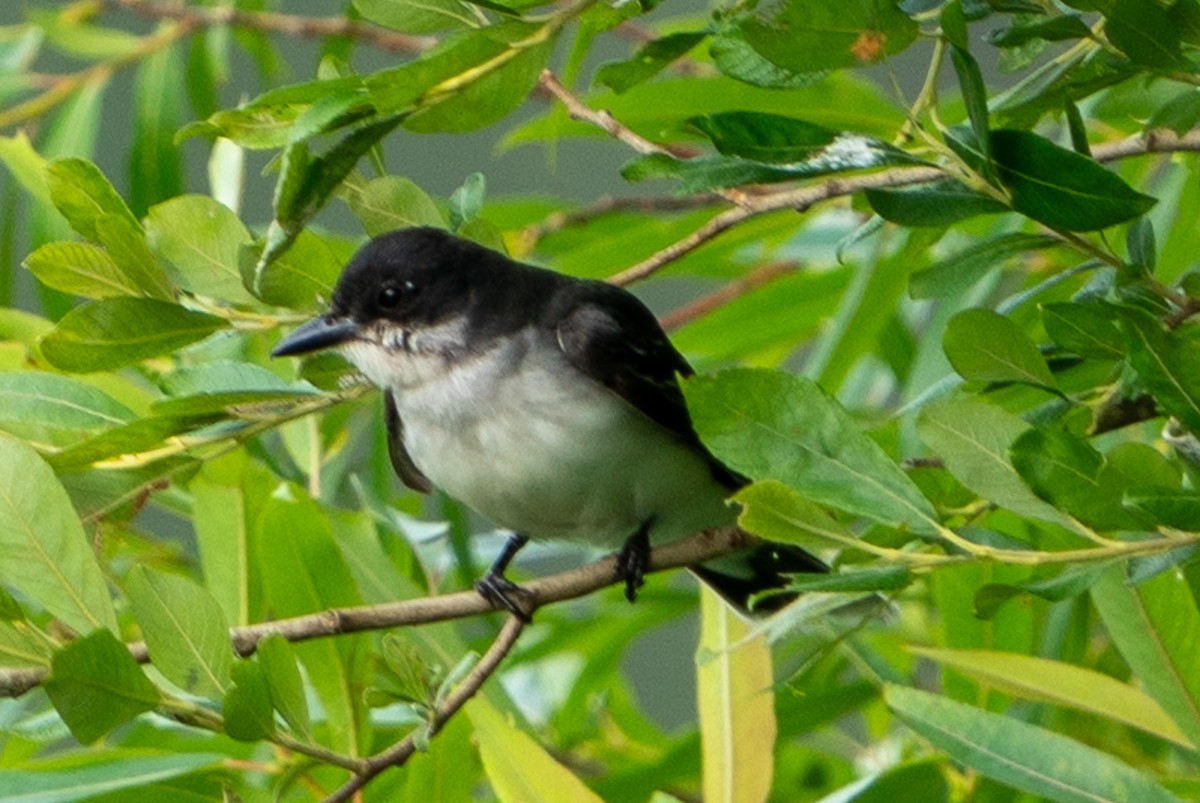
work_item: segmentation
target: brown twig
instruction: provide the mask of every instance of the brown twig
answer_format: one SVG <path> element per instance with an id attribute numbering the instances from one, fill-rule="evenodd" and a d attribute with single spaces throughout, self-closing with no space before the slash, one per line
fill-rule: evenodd
<path id="1" fill-rule="evenodd" d="M 473 590 L 439 596 L 375 605 L 326 610 L 318 613 L 230 629 L 230 640 L 236 653 L 243 656 L 252 654 L 261 640 L 272 634 L 279 634 L 291 642 L 394 627 L 419 625 L 485 614 L 497 608 Z M 542 606 L 587 595 L 616 582 L 616 558 L 609 556 L 582 567 L 536 580 L 526 584 L 528 610 L 532 613 Z M 736 528 L 722 528 L 697 534 L 691 538 L 656 548 L 650 555 L 648 573 L 701 563 L 744 546 L 749 536 Z M 0 669 L 0 696 L 18 696 L 40 684 L 48 672 L 44 667 Z M 151 659 L 143 641 L 127 645 L 135 659 L 145 664 Z"/>
<path id="2" fill-rule="evenodd" d="M 481 688 L 483 684 L 495 671 L 514 645 L 524 628 L 524 622 L 516 616 L 510 616 L 495 640 L 479 662 L 463 680 L 432 714 L 428 722 L 427 737 L 433 737 L 456 712 Z M 379 774 L 389 768 L 402 766 L 417 750 L 417 732 L 414 731 L 396 744 L 366 760 L 365 767 L 332 794 L 325 799 L 324 803 L 343 803 Z"/>
<path id="3" fill-rule="evenodd" d="M 149 0 L 102 0 L 103 4 L 111 8 L 122 9 L 148 18 L 177 20 L 193 27 L 231 26 L 306 38 L 345 37 L 389 52 L 422 53 L 437 43 L 435 38 L 401 33 L 369 23 L 341 16 L 329 17 L 312 17 L 278 13 L 241 10 L 232 5 L 202 8 L 174 2 L 153 2 Z"/>
<path id="4" fill-rule="evenodd" d="M 668 313 L 660 318 L 660 323 L 665 331 L 671 331 L 707 314 L 724 305 L 782 277 L 792 274 L 800 267 L 795 261 L 784 261 L 765 265 L 727 284 L 715 291 Z"/>

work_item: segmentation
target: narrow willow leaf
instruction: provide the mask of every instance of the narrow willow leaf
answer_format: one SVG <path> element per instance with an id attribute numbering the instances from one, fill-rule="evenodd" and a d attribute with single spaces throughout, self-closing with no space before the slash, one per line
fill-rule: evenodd
<path id="1" fill-rule="evenodd" d="M 228 689 L 223 702 L 226 734 L 239 741 L 254 742 L 266 739 L 276 731 L 269 687 L 259 663 L 251 660 L 240 660 L 232 666 L 232 677 L 235 685 Z"/>
<path id="2" fill-rule="evenodd" d="M 594 80 L 620 94 L 648 80 L 666 68 L 669 64 L 683 56 L 708 36 L 707 31 L 695 31 L 670 34 L 646 43 L 627 61 L 605 63 L 597 69 Z"/>
<path id="3" fill-rule="evenodd" d="M 45 285 L 64 292 L 89 298 L 104 298 L 118 296 L 135 296 L 143 294 L 143 288 L 117 264 L 107 250 L 91 244 L 75 242 L 58 242 L 43 245 L 25 258 L 23 265 Z"/>
<path id="4" fill-rule="evenodd" d="M 0 667 L 49 667 L 54 646 L 46 637 L 36 632 L 29 623 L 21 621 L 0 621 Z"/>
<path id="5" fill-rule="evenodd" d="M 1134 64 L 1155 68 L 1169 69 L 1187 65 L 1182 52 L 1179 27 L 1172 21 L 1167 11 L 1155 3 L 1142 0 L 1113 0 L 1103 10 L 1106 18 L 1104 32 L 1110 42 L 1125 53 Z"/>
<path id="6" fill-rule="evenodd" d="M 284 720 L 295 733 L 305 739 L 311 738 L 311 724 L 303 680 L 301 676 L 294 651 L 290 643 L 279 634 L 272 634 L 258 643 L 256 651 L 257 660 L 268 688 L 272 707 L 281 714 Z"/>
<path id="7" fill-rule="evenodd" d="M 475 27 L 478 23 L 464 3 L 454 0 L 354 0 L 354 6 L 365 19 L 393 30 L 413 34 L 426 34 L 454 28 Z"/>
<path id="8" fill-rule="evenodd" d="M 771 479 L 752 483 L 738 491 L 732 498 L 744 507 L 738 524 L 752 533 L 771 541 L 795 544 L 815 552 L 854 545 L 856 537 L 819 506 L 802 498 L 796 491 L 780 482 Z"/>
<path id="9" fill-rule="evenodd" d="M 1091 38 L 1092 34 L 1088 25 L 1077 15 L 1062 15 L 1044 19 L 1040 19 L 1030 24 L 1014 24 L 1008 27 L 997 29 L 986 35 L 986 40 L 997 47 L 1004 48 L 1017 48 L 1037 39 L 1048 41 L 1059 41 L 1075 39 Z"/>
<path id="10" fill-rule="evenodd" d="M 182 195 L 152 207 L 145 221 L 148 238 L 152 248 L 174 266 L 176 279 L 181 286 L 195 294 L 237 303 L 253 302 L 253 298 L 243 286 L 239 263 L 239 249 L 252 243 L 251 234 L 231 210 L 209 197 L 198 195 Z"/>
<path id="11" fill-rule="evenodd" d="M 1054 237 L 1013 232 L 969 246 L 961 251 L 913 273 L 910 278 L 910 294 L 914 299 L 943 298 L 955 295 L 964 291 L 981 278 L 993 267 L 1021 254 L 1044 249 L 1058 245 L 1060 241 Z"/>
<path id="12" fill-rule="evenodd" d="M 368 235 L 375 236 L 397 229 L 418 226 L 445 227 L 445 222 L 432 199 L 411 180 L 396 176 L 384 176 L 362 184 L 348 185 L 346 189 L 346 200 L 353 212 L 359 219 Z"/>
<path id="13" fill-rule="evenodd" d="M 1132 479 L 1106 465 L 1103 456 L 1084 440 L 1062 430 L 1047 428 L 1034 428 L 1024 433 L 1014 441 L 1011 450 L 1012 462 L 1029 486 L 1041 497 L 1088 525 L 1102 530 L 1141 529 L 1151 524 L 1147 516 L 1120 506 L 1122 495 Z"/>
<path id="14" fill-rule="evenodd" d="M 39 604 L 76 631 L 86 633 L 98 628 L 116 631 L 116 616 L 106 582 L 65 490 L 51 469 L 33 449 L 21 442 L 0 436 L 0 564 L 4 565 L 3 582 Z"/>
<path id="15" fill-rule="evenodd" d="M 910 651 L 980 680 L 983 684 L 1020 697 L 1063 705 L 1128 725 L 1193 750 L 1193 745 L 1154 699 L 1141 690 L 1092 669 L 1028 655 L 984 650 L 957 650 L 912 647 Z"/>
<path id="16" fill-rule="evenodd" d="M 1195 671 L 1195 657 L 1200 647 L 1200 612 L 1186 580 L 1176 571 L 1169 571 L 1136 586 L 1127 583 L 1123 567 L 1113 566 L 1091 588 L 1092 601 L 1117 648 L 1139 681 L 1179 726 L 1193 744 L 1200 744 L 1200 676 Z"/>
<path id="17" fill-rule="evenodd" d="M 147 451 L 159 451 L 164 440 L 217 421 L 224 416 L 155 416 L 136 419 L 127 424 L 107 430 L 98 435 L 78 443 L 48 457 L 49 462 L 60 472 L 77 470 L 92 464 L 120 457 L 128 458 L 138 456 Z M 134 460 L 130 467 L 138 464 Z"/>
<path id="18" fill-rule="evenodd" d="M 1179 803 L 1178 799 L 1149 777 L 1112 756 L 1053 732 L 1013 719 L 981 710 L 928 693 L 898 686 L 886 686 L 885 701 L 912 729 L 956 761 L 981 774 L 1042 799 L 1067 803 L 1135 801 L 1142 803 Z"/>
<path id="19" fill-rule="evenodd" d="M 1172 131 L 1181 136 L 1200 124 L 1200 90 L 1189 88 L 1176 96 L 1157 109 L 1146 124 L 1146 130 L 1167 129 Z"/>
<path id="20" fill-rule="evenodd" d="M 813 3 L 802 0 L 790 0 L 748 13 L 738 20 L 738 31 L 751 48 L 769 62 L 793 73 L 814 72 L 867 65 L 904 50 L 915 40 L 918 32 L 917 24 L 888 0 L 848 0 L 835 4 Z"/>
<path id="21" fill-rule="evenodd" d="M 15 801 L 35 800 L 39 803 L 65 803 L 89 799 L 129 790 L 133 800 L 141 788 L 206 769 L 219 767 L 228 757 L 221 754 L 183 752 L 152 755 L 110 747 L 94 754 L 88 763 L 71 767 L 67 772 L 56 766 L 37 768 L 37 761 L 26 762 L 27 769 L 5 769 L 0 772 L 0 799 Z"/>
<path id="22" fill-rule="evenodd" d="M 1156 521 L 1164 525 L 1184 530 L 1194 529 L 1200 520 L 1200 494 L 1175 488 L 1145 488 L 1127 491 L 1123 500 L 1125 504 L 1152 515 Z"/>
<path id="23" fill-rule="evenodd" d="M 175 132 L 184 121 L 184 98 L 179 89 L 184 80 L 182 61 L 175 47 L 163 47 L 152 52 L 139 63 L 135 80 L 134 104 L 136 110 L 134 136 L 129 154 L 130 176 L 130 204 L 139 216 L 155 203 L 183 192 L 183 171 L 182 152 L 174 143 Z"/>
<path id="24" fill-rule="evenodd" d="M 859 428 L 846 411 L 812 382 L 793 375 L 766 370 L 740 369 L 689 379 L 684 389 L 699 435 L 727 466 L 753 479 L 777 479 L 794 488 L 811 501 L 846 510 L 892 526 L 930 535 L 938 533 L 936 516 L 930 503 L 895 463 Z"/>
<path id="25" fill-rule="evenodd" d="M 185 691 L 210 699 L 219 699 L 229 689 L 232 658 L 227 622 L 216 600 L 201 587 L 183 578 L 138 567 L 130 574 L 126 587 L 134 615 L 140 627 L 155 666 L 170 681 Z"/>
<path id="26" fill-rule="evenodd" d="M 90 743 L 141 713 L 151 710 L 158 704 L 160 697 L 158 690 L 148 679 L 127 648 L 109 630 L 100 630 L 72 642 L 55 654 L 50 675 L 42 685 L 59 714 L 80 743 Z"/>
<path id="27" fill-rule="evenodd" d="M 943 343 L 945 353 L 955 370 L 967 380 L 985 382 L 1019 382 L 1047 388 L 1054 387 L 1054 378 L 1036 346 L 1019 326 L 1008 318 L 991 310 L 978 308 L 965 310 L 957 314 L 947 323 Z"/>
<path id="28" fill-rule="evenodd" d="M 923 408 L 917 422 L 919 436 L 944 463 L 957 480 L 981 497 L 1018 514 L 1071 527 L 1069 518 L 1033 493 L 1023 481 L 1009 458 L 1010 448 L 1019 436 L 1031 427 L 1021 418 L 996 406 L 972 397 L 955 396 L 933 402 Z"/>
<path id="29" fill-rule="evenodd" d="M 947 179 L 930 184 L 909 188 L 867 190 L 865 196 L 872 209 L 887 221 L 906 226 L 923 226 L 944 227 L 981 214 L 993 214 L 1010 211 L 1006 205 L 995 199 L 975 191 L 956 181 Z"/>
<path id="30" fill-rule="evenodd" d="M 767 800 L 771 785 L 776 729 L 771 656 L 765 635 L 750 636 L 750 625 L 711 591 L 704 587 L 701 596 L 701 633 L 697 653 L 697 699 L 702 761 L 702 785 L 704 800 L 728 803 L 750 803 Z"/>
<path id="31" fill-rule="evenodd" d="M 483 697 L 475 697 L 465 705 L 465 710 L 474 728 L 485 773 L 494 793 L 501 803 L 527 803 L 531 801 L 569 801 L 583 803 L 600 803 L 601 799 L 568 769 L 554 759 L 540 744 L 514 725 Z"/>
<path id="32" fill-rule="evenodd" d="M 111 370 L 172 351 L 204 338 L 229 325 L 223 318 L 189 310 L 171 303 L 145 298 L 121 297 L 89 302 L 72 310 L 59 321 L 55 328 L 41 338 L 40 345 L 45 358 L 58 369 L 75 372 L 85 372 Z"/>
<path id="33" fill-rule="evenodd" d="M 1135 191 L 1118 176 L 1089 158 L 1062 148 L 1031 132 L 1005 129 L 992 132 L 993 155 L 1000 170 L 1000 177 L 1011 191 L 1013 209 L 1047 226 L 1070 231 L 1086 231 L 1102 229 L 1139 216 L 1155 205 L 1156 199 Z"/>
<path id="34" fill-rule="evenodd" d="M 65 447 L 109 428 L 129 423 L 136 416 L 133 412 L 96 388 L 65 376 L 39 371 L 0 372 L 0 430 L 40 446 Z"/>
<path id="35" fill-rule="evenodd" d="M 1193 341 L 1176 333 L 1167 331 L 1151 313 L 1134 307 L 1119 307 L 1119 316 L 1125 336 L 1131 365 L 1162 408 L 1179 419 L 1191 432 L 1200 432 L 1200 357 Z"/>
<path id="36" fill-rule="evenodd" d="M 139 227 L 138 222 L 124 201 L 97 167 L 87 160 L 75 158 L 66 158 L 53 161 L 48 165 L 46 178 L 49 191 L 55 205 L 76 232 L 91 242 L 102 242 L 97 227 L 97 221 L 108 215 L 115 215 L 126 225 L 136 231 Z"/>
<path id="37" fill-rule="evenodd" d="M 1095 304 L 1071 302 L 1058 302 L 1044 305 L 1040 308 L 1042 321 L 1048 335 L 1062 347 L 1081 356 L 1099 359 L 1118 360 L 1125 357 L 1125 343 L 1111 309 Z"/>

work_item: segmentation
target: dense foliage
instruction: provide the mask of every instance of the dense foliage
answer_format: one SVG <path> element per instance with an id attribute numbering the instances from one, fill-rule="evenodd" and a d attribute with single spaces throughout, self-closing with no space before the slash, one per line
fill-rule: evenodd
<path id="1" fill-rule="evenodd" d="M 0 798 L 20 800 L 505 800 L 1167 801 L 1200 797 L 1200 282 L 1194 245 L 1200 237 L 1200 1 L 1186 0 L 738 0 L 700 11 L 647 0 L 353 0 L 342 17 L 300 17 L 281 0 L 25 0 L 22 20 L 0 29 L 0 159 L 7 177 L 0 246 L 0 688 Z M 820 553 L 834 569 L 794 581 L 806 594 L 774 617 L 745 623 L 676 572 L 653 575 L 635 606 L 611 588 L 538 608 L 530 626 L 486 612 L 469 588 L 502 541 L 450 500 L 404 492 L 387 462 L 378 398 L 335 356 L 273 362 L 266 356 L 283 331 L 322 309 L 345 260 L 365 235 L 429 223 L 573 275 L 613 279 L 656 301 L 675 341 L 700 372 L 684 386 L 700 436 L 727 465 L 755 481 L 736 496 L 746 530 Z M 582 137 L 630 157 L 621 174 L 642 194 L 581 204 L 550 196 L 492 197 L 478 173 L 447 198 L 432 198 L 385 158 L 380 143 L 489 127 L 502 147 L 556 147 Z M 628 677 L 629 655 L 653 641 L 675 687 L 692 683 L 691 647 L 666 636 L 699 616 L 694 724 L 666 730 Z M 301 37 L 319 43 L 316 75 L 280 85 L 276 46 Z M 238 104 L 222 96 L 233 62 L 258 65 L 265 91 Z M 128 151 L 128 175 L 106 177 L 89 159 L 99 149 Z M 241 208 L 245 184 L 274 182 L 273 209 Z M 184 149 L 204 150 L 209 182 L 185 187 Z M 104 99 L 109 82 L 136 73 L 132 110 Z M 595 67 L 592 50 L 632 40 L 629 58 Z M 603 568 L 562 580 L 580 593 L 606 584 Z M 335 230 L 321 213 L 347 208 L 362 230 Z M 266 176 L 244 175 L 249 150 L 271 154 Z M 20 269 L 38 279 L 37 298 L 17 299 Z M 898 63 L 925 71 L 906 98 Z M 116 116 L 134 119 L 130 142 L 108 133 Z M 387 68 L 365 71 L 362 53 L 390 53 Z M 530 581 L 537 547 L 517 563 L 516 577 Z M 542 546 L 541 553 L 585 561 L 578 550 Z"/>

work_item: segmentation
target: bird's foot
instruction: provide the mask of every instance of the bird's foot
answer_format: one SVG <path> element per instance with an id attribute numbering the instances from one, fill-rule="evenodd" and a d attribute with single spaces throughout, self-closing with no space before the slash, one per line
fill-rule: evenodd
<path id="1" fill-rule="evenodd" d="M 531 616 L 526 605 L 522 605 L 519 600 L 528 601 L 531 593 L 526 589 L 508 580 L 503 574 L 490 571 L 475 583 L 475 589 L 483 598 L 498 608 L 503 608 L 519 619 L 527 624 L 531 622 Z"/>
<path id="2" fill-rule="evenodd" d="M 649 564 L 650 546 L 648 532 L 648 525 L 643 525 L 635 534 L 628 538 L 617 556 L 614 574 L 616 579 L 625 581 L 625 596 L 631 603 L 636 600 L 638 589 L 644 585 L 644 575 Z"/>

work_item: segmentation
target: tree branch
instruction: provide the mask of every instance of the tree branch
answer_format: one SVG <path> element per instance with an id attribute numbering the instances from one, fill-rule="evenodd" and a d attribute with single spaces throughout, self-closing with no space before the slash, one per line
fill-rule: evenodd
<path id="1" fill-rule="evenodd" d="M 466 677 L 432 714 L 429 720 L 427 736 L 432 738 L 444 725 L 482 686 L 485 681 L 493 674 L 515 644 L 524 627 L 524 621 L 511 615 L 486 653 Z M 366 766 L 323 802 L 326 803 L 342 803 L 350 798 L 377 775 L 388 768 L 402 766 L 416 752 L 418 731 L 414 731 L 393 746 L 366 760 Z"/>
<path id="2" fill-rule="evenodd" d="M 232 5 L 198 8 L 181 3 L 155 2 L 148 0 L 102 0 L 103 6 L 125 10 L 148 18 L 176 20 L 193 27 L 230 26 L 305 38 L 344 37 L 390 52 L 417 54 L 429 49 L 437 42 L 436 38 L 401 33 L 369 23 L 341 16 L 331 17 L 311 17 L 269 12 L 243 11 Z"/>
<path id="3" fill-rule="evenodd" d="M 660 323 L 664 330 L 669 332 L 705 315 L 767 284 L 795 272 L 799 268 L 799 264 L 793 261 L 783 261 L 762 266 L 714 291 L 668 313 L 660 318 Z"/>
<path id="4" fill-rule="evenodd" d="M 419 625 L 479 615 L 497 610 L 495 605 L 472 590 L 439 596 L 375 605 L 326 610 L 317 613 L 230 629 L 232 649 L 240 656 L 252 655 L 261 640 L 274 633 L 294 642 L 323 637 L 396 627 Z M 539 579 L 522 586 L 528 593 L 526 599 L 529 614 L 546 605 L 587 595 L 616 582 L 616 556 L 608 556 L 583 567 Z M 745 546 L 751 537 L 733 526 L 702 532 L 688 539 L 659 547 L 650 552 L 648 573 L 701 563 Z M 0 669 L 0 696 L 15 697 L 39 685 L 49 672 L 43 667 Z M 150 662 L 150 657 L 144 641 L 128 645 L 133 658 L 143 663 Z"/>
<path id="5" fill-rule="evenodd" d="M 645 278 L 731 228 L 756 216 L 785 209 L 803 212 L 819 203 L 870 189 L 892 188 L 930 182 L 948 176 L 940 167 L 900 167 L 862 175 L 833 178 L 817 184 L 758 194 L 726 189 L 718 194 L 737 205 L 714 217 L 690 234 L 609 279 L 613 284 L 624 285 Z M 624 126 L 607 112 L 590 109 L 563 87 L 549 71 L 544 71 L 540 79 L 541 84 L 565 105 L 572 118 L 591 123 L 639 153 L 665 153 L 680 156 L 667 147 L 649 141 Z M 1153 130 L 1124 140 L 1095 146 L 1092 155 L 1099 162 L 1108 162 L 1139 155 L 1185 151 L 1200 151 L 1200 129 L 1195 129 L 1180 136 L 1168 130 Z"/>

